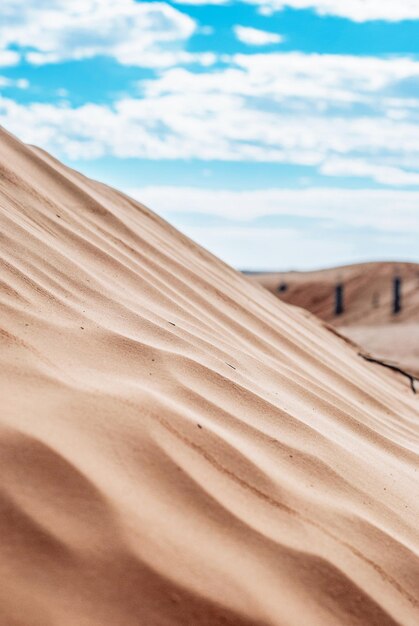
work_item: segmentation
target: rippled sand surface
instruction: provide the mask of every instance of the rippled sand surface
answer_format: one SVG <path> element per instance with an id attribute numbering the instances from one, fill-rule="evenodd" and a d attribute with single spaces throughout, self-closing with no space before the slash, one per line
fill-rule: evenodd
<path id="1" fill-rule="evenodd" d="M 419 405 L 406 380 L 362 360 L 353 347 L 325 329 L 314 317 L 280 302 L 188 240 L 140 204 L 61 165 L 44 152 L 25 146 L 2 130 L 0 138 L 0 625 L 5 626 L 180 626 L 246 625 L 309 626 L 419 624 Z"/>

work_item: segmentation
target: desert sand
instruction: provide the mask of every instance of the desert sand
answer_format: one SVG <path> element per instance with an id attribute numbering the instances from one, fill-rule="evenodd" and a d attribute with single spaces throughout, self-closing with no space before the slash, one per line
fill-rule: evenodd
<path id="1" fill-rule="evenodd" d="M 377 262 L 359 264 L 311 272 L 263 273 L 250 275 L 250 279 L 261 284 L 284 302 L 305 308 L 327 322 L 333 325 L 344 335 L 381 360 L 399 365 L 419 377 L 419 265 L 412 263 Z M 393 281 L 397 275 L 401 280 L 401 311 L 395 315 L 393 311 Z M 340 316 L 335 316 L 335 288 L 338 283 L 344 284 L 344 311 Z M 280 285 L 286 285 L 286 289 L 279 290 Z"/>
<path id="2" fill-rule="evenodd" d="M 63 166 L 53 158 L 1 131 L 0 146 L 0 281 L 1 504 L 0 521 L 0 625 L 7 626 L 157 626 L 246 625 L 309 626 L 417 624 L 419 619 L 419 402 L 405 378 L 361 359 L 354 347 L 332 333 L 311 314 L 285 304 L 190 241 L 142 205 Z"/>

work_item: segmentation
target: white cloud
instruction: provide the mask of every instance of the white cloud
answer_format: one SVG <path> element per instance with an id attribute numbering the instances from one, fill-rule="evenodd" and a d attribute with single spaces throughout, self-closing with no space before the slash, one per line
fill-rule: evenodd
<path id="1" fill-rule="evenodd" d="M 16 62 L 16 54 L 9 50 L 9 46 L 17 46 L 23 52 L 27 50 L 26 57 L 29 62 L 35 64 L 52 63 L 69 59 L 77 60 L 102 55 L 112 56 L 122 64 L 156 67 L 171 65 L 185 60 L 182 43 L 194 33 L 197 24 L 190 18 L 165 2 L 136 2 L 132 0 L 64 0 L 2 0 L 2 19 L 0 23 L 0 49 L 3 55 L 9 55 L 9 63 Z"/>
<path id="2" fill-rule="evenodd" d="M 283 41 L 283 37 L 279 34 L 240 25 L 237 25 L 233 28 L 236 38 L 240 41 L 245 44 L 253 46 L 262 46 L 271 44 L 280 43 Z"/>
<path id="3" fill-rule="evenodd" d="M 357 22 L 363 22 L 375 20 L 382 20 L 392 22 L 419 19 L 419 5 L 417 0 L 242 0 L 247 3 L 259 6 L 261 12 L 268 15 L 276 11 L 280 11 L 285 8 L 300 9 L 311 9 L 320 15 L 329 15 L 341 17 Z M 206 4 L 228 4 L 229 0 L 178 0 L 179 4 L 201 5 Z"/>
<path id="4" fill-rule="evenodd" d="M 207 5 L 220 5 L 227 4 L 231 1 L 229 0 L 173 0 L 175 4 L 186 5 L 194 5 L 198 6 Z"/>
<path id="5" fill-rule="evenodd" d="M 303 118 L 288 114 L 269 113 L 251 108 L 239 96 L 219 94 L 185 94 L 161 95 L 144 99 L 126 99 L 118 101 L 111 107 L 89 104 L 73 109 L 68 106 L 55 106 L 47 104 L 20 105 L 8 99 L 0 100 L 0 123 L 27 141 L 39 144 L 57 154 L 67 156 L 73 159 L 98 157 L 107 154 L 120 157 L 139 157 L 155 159 L 187 159 L 278 162 L 318 166 L 327 174 L 336 175 L 338 166 L 346 174 L 336 158 L 352 158 L 351 153 L 360 153 L 370 157 L 370 162 L 380 166 L 380 153 L 391 147 L 395 161 L 398 153 L 409 153 L 416 163 L 419 158 L 419 126 L 412 123 L 400 122 L 389 119 L 361 118 L 348 119 L 340 117 L 329 118 L 307 114 Z M 374 170 L 366 170 L 364 175 L 376 178 Z M 327 162 L 332 159 L 331 170 L 327 171 Z"/>
<path id="6" fill-rule="evenodd" d="M 154 210 L 170 218 L 171 214 L 182 213 L 214 215 L 241 223 L 246 223 L 261 217 L 274 216 L 310 217 L 319 220 L 328 220 L 337 227 L 370 227 L 377 231 L 399 233 L 419 233 L 419 191 L 372 189 L 317 188 L 297 189 L 285 189 L 277 188 L 242 191 L 169 186 L 147 187 L 126 189 L 128 194 L 142 202 Z"/>
<path id="7" fill-rule="evenodd" d="M 419 62 L 408 58 L 396 58 L 388 59 L 342 55 L 306 54 L 296 52 L 292 53 L 250 54 L 237 54 L 227 59 L 231 66 L 225 70 L 206 74 L 197 74 L 178 68 L 168 71 L 158 80 L 147 83 L 147 93 L 154 95 L 161 93 L 179 93 L 185 90 L 194 93 L 215 93 L 234 94 L 245 96 L 269 98 L 278 103 L 282 103 L 287 98 L 315 99 L 326 103 L 369 103 L 376 93 L 381 101 L 383 97 L 381 91 L 392 86 L 405 79 L 419 78 Z M 405 101 L 393 99 L 390 101 L 396 106 Z"/>
<path id="8" fill-rule="evenodd" d="M 362 22 L 374 20 L 397 21 L 419 19 L 419 5 L 417 0 L 245 0 L 252 4 L 256 4 L 269 11 L 278 11 L 288 7 L 296 9 L 313 9 L 320 15 L 333 15 L 349 19 L 358 22 Z"/>
<path id="9" fill-rule="evenodd" d="M 384 190 L 318 189 L 270 189 L 237 191 L 182 187 L 145 187 L 137 189 L 128 189 L 127 193 L 158 212 L 189 236 L 233 266 L 252 269 L 309 269 L 352 262 L 393 258 L 406 260 L 417 258 L 417 238 L 419 234 L 419 192 Z M 199 215 L 211 215 L 211 225 L 205 224 L 205 217 L 201 226 L 192 225 L 188 215 L 193 215 L 193 224 L 200 223 Z"/>
<path id="10" fill-rule="evenodd" d="M 256 228 L 252 226 L 230 227 L 202 227 L 192 226 L 180 224 L 182 232 L 230 265 L 239 269 L 263 270 L 276 269 L 310 269 L 328 266 L 332 263 L 338 265 L 352 262 L 365 260 L 365 257 L 357 255 L 353 242 L 347 239 L 337 241 L 326 236 L 316 239 L 311 236 L 296 229 L 286 228 Z"/>
<path id="11" fill-rule="evenodd" d="M 32 104 L 21 105 L 6 99 L 0 100 L 0 122 L 25 140 L 38 144 L 58 155 L 73 159 L 94 158 L 105 155 L 154 159 L 188 159 L 272 162 L 311 166 L 325 176 L 360 177 L 373 180 L 383 185 L 400 186 L 419 185 L 419 100 L 413 97 L 405 98 L 397 96 L 400 81 L 419 79 L 419 62 L 406 58 L 387 59 L 332 55 L 306 55 L 299 53 L 276 54 L 234 55 L 229 68 L 197 73 L 180 68 L 163 71 L 156 79 L 141 82 L 142 98 L 122 98 L 108 106 L 88 104 L 72 109 L 70 105 Z"/>
<path id="12" fill-rule="evenodd" d="M 320 169 L 321 173 L 330 176 L 352 177 L 371 178 L 382 185 L 401 186 L 411 186 L 409 185 L 419 186 L 419 171 L 406 171 L 399 167 L 382 164 L 378 164 L 360 159 L 350 159 L 332 158 L 325 162 Z"/>
<path id="13" fill-rule="evenodd" d="M 272 54 L 235 55 L 232 60 L 237 66 L 246 71 L 249 80 L 254 86 L 265 85 L 265 90 L 270 83 L 270 93 L 278 93 L 280 98 L 284 95 L 300 96 L 305 98 L 316 97 L 352 102 L 365 101 L 365 97 L 406 78 L 419 77 L 419 62 L 406 57 L 385 59 L 374 57 L 363 57 L 346 55 L 309 54 L 297 53 L 270 53 Z"/>
<path id="14" fill-rule="evenodd" d="M 0 65 L 16 65 L 23 54 L 30 63 L 37 64 L 53 63 L 70 59 L 76 60 L 101 55 L 113 56 L 119 63 L 150 67 L 162 68 L 184 63 L 196 62 L 208 65 L 214 62 L 214 55 L 186 53 L 183 43 L 199 28 L 194 20 L 166 2 L 138 2 L 131 0 L 72 0 L 2 0 L 2 19 L 0 23 Z M 243 0 L 248 3 L 257 4 L 263 12 L 279 11 L 287 7 L 298 9 L 310 8 L 322 15 L 335 15 L 361 22 L 374 19 L 393 21 L 405 19 L 419 19 L 419 3 L 415 0 L 293 0 Z M 240 40 L 250 45 L 263 45 L 280 42 L 282 37 L 278 34 L 238 25 L 235 29 L 236 35 Z M 225 4 L 224 0 L 185 0 L 182 4 Z"/>
<path id="15" fill-rule="evenodd" d="M 275 162 L 315 166 L 327 176 L 364 176 L 386 185 L 419 185 L 417 172 L 419 159 L 419 125 L 387 119 L 358 118 L 354 119 L 283 115 L 252 110 L 238 97 L 214 94 L 207 99 L 192 94 L 159 96 L 143 100 L 129 99 L 119 101 L 111 107 L 90 104 L 75 108 L 42 104 L 19 105 L 9 100 L 0 100 L 0 123 L 27 141 L 40 145 L 56 154 L 74 159 L 89 159 L 107 155 L 156 159 L 188 159 Z M 408 172 L 397 166 L 402 154 L 404 159 L 404 167 Z M 391 153 L 385 156 L 390 146 Z"/>
<path id="16" fill-rule="evenodd" d="M 26 79 L 12 79 L 7 77 L 1 76 L 0 77 L 0 87 L 12 87 L 20 89 L 27 89 L 29 86 L 29 81 Z"/>
<path id="17" fill-rule="evenodd" d="M 13 66 L 18 64 L 20 59 L 20 54 L 14 51 L 5 49 L 6 50 L 2 50 L 0 46 L 0 66 Z"/>

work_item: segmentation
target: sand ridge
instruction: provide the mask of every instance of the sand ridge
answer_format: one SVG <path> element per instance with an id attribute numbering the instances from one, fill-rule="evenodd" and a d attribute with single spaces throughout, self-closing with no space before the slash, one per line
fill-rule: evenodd
<path id="1" fill-rule="evenodd" d="M 2 538 L 0 568 L 4 584 L 0 592 L 0 623 L 15 626 L 166 625 L 257 625 L 416 624 L 419 616 L 419 488 L 418 484 L 419 408 L 408 382 L 361 360 L 355 350 L 307 313 L 281 303 L 186 238 L 139 203 L 106 186 L 90 180 L 2 131 L 0 139 L 0 389 L 2 401 L 0 440 L 2 487 L 0 521 Z"/>
<path id="2" fill-rule="evenodd" d="M 370 262 L 312 271 L 300 272 L 264 272 L 250 274 L 250 279 L 261 284 L 283 301 L 307 309 L 322 319 L 338 326 L 353 326 L 361 324 L 368 326 L 376 326 L 381 324 L 404 323 L 417 320 L 419 315 L 419 264 L 402 262 Z M 402 281 L 402 309 L 398 315 L 393 315 L 393 279 L 398 276 Z M 344 310 L 342 315 L 335 317 L 335 289 L 338 282 L 344 286 Z M 280 285 L 286 285 L 286 290 L 280 290 Z"/>

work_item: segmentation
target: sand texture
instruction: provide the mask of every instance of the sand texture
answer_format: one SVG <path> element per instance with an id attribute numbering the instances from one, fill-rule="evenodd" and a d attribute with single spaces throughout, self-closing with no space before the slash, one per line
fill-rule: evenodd
<path id="1" fill-rule="evenodd" d="M 284 302 L 305 308 L 317 316 L 338 328 L 340 332 L 362 346 L 366 351 L 387 362 L 395 363 L 419 377 L 419 265 L 411 263 L 368 263 L 310 272 L 265 273 L 251 275 L 249 279 L 261 284 Z M 401 277 L 401 310 L 396 315 L 393 311 L 394 298 L 393 291 L 393 281 L 396 276 Z M 340 316 L 335 316 L 335 290 L 338 283 L 344 284 L 344 311 Z M 280 285 L 286 285 L 286 290 L 279 290 Z"/>
<path id="2" fill-rule="evenodd" d="M 419 401 L 404 378 L 360 358 L 353 347 L 330 332 L 309 313 L 284 304 L 188 240 L 140 204 L 69 169 L 41 151 L 25 146 L 2 130 L 0 140 L 0 466 L 1 485 L 0 536 L 0 626 L 258 626 L 417 625 L 419 620 Z"/>

